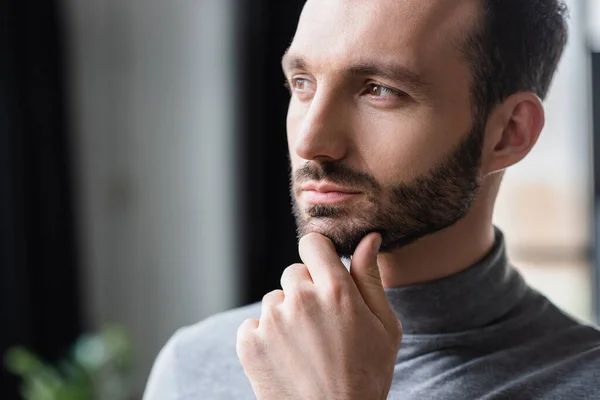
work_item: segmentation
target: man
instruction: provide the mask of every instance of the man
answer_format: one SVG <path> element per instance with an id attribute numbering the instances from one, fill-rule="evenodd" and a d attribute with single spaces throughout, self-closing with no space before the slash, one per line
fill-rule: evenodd
<path id="1" fill-rule="evenodd" d="M 144 399 L 596 399 L 600 398 L 600 332 L 573 320 L 525 284 L 506 259 L 503 236 L 492 224 L 493 207 L 504 169 L 522 160 L 535 144 L 545 122 L 542 104 L 566 42 L 565 8 L 555 0 L 307 0 L 293 41 L 282 62 L 291 93 L 287 123 L 292 172 L 291 191 L 299 233 L 302 264 L 291 265 L 281 276 L 282 289 L 265 295 L 263 302 L 218 315 L 176 333 L 158 357 Z M 339 257 L 351 257 L 349 273 Z"/>

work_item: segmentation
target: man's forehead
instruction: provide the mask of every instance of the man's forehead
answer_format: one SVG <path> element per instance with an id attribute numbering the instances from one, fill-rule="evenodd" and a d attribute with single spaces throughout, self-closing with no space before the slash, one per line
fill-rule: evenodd
<path id="1" fill-rule="evenodd" d="M 356 22 L 360 20 L 372 22 L 371 18 L 383 22 L 401 22 L 405 24 L 434 23 L 464 16 L 475 16 L 480 8 L 482 0 L 359 0 L 306 0 L 302 15 L 307 17 L 311 20 L 330 20 L 334 17 L 346 17 Z"/>
<path id="2" fill-rule="evenodd" d="M 479 0 L 308 0 L 301 16 L 291 49 L 307 57 L 316 57 L 323 56 L 331 59 L 335 54 L 341 59 L 352 57 L 362 58 L 403 56 L 407 64 L 413 63 L 417 64 L 431 62 L 436 54 L 450 50 L 457 51 L 457 46 L 449 50 L 450 45 L 462 43 L 468 29 L 472 26 L 478 14 Z"/>

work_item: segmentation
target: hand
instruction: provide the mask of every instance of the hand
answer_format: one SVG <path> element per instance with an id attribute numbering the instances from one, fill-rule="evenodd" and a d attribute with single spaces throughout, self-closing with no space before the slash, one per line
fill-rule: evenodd
<path id="1" fill-rule="evenodd" d="M 248 319 L 239 327 L 237 335 L 237 354 L 258 400 L 307 399 L 344 399 L 377 400 L 386 398 L 391 386 L 394 367 L 402 336 L 400 323 L 391 308 L 383 288 L 377 262 L 377 253 L 382 239 L 376 232 L 365 236 L 356 249 L 351 262 L 351 274 L 343 265 L 331 241 L 323 235 L 312 233 L 301 238 L 299 246 L 300 257 L 305 264 L 295 264 L 285 270 L 281 279 L 282 289 L 264 295 L 260 320 Z"/>

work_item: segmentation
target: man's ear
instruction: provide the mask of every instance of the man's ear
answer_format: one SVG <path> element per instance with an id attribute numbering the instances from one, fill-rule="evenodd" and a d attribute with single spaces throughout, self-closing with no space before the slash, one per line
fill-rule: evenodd
<path id="1" fill-rule="evenodd" d="M 485 174 L 491 174 L 505 169 L 521 161 L 531 150 L 537 141 L 545 123 L 545 112 L 541 101 L 538 96 L 530 92 L 519 92 L 508 97 L 505 101 L 494 108 L 489 116 L 486 131 L 483 166 Z"/>

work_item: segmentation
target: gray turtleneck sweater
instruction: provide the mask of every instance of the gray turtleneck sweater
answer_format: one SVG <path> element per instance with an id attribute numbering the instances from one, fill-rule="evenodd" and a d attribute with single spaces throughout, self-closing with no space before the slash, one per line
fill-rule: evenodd
<path id="1" fill-rule="evenodd" d="M 552 399 L 570 400 L 581 399 L 600 399 L 600 331 L 576 321 L 559 310 L 543 296 L 527 286 L 517 271 L 507 262 L 502 234 L 497 232 L 496 246 L 484 260 L 456 275 L 419 285 L 386 289 L 391 306 L 402 322 L 404 334 L 397 360 L 389 399 L 418 400 L 450 399 L 509 399 L 513 400 Z M 192 326 L 181 329 L 171 338 L 157 358 L 143 400 L 255 399 L 254 394 L 236 355 L 235 345 L 237 328 L 247 318 L 260 318 L 260 307 L 258 303 L 214 316 Z"/>

